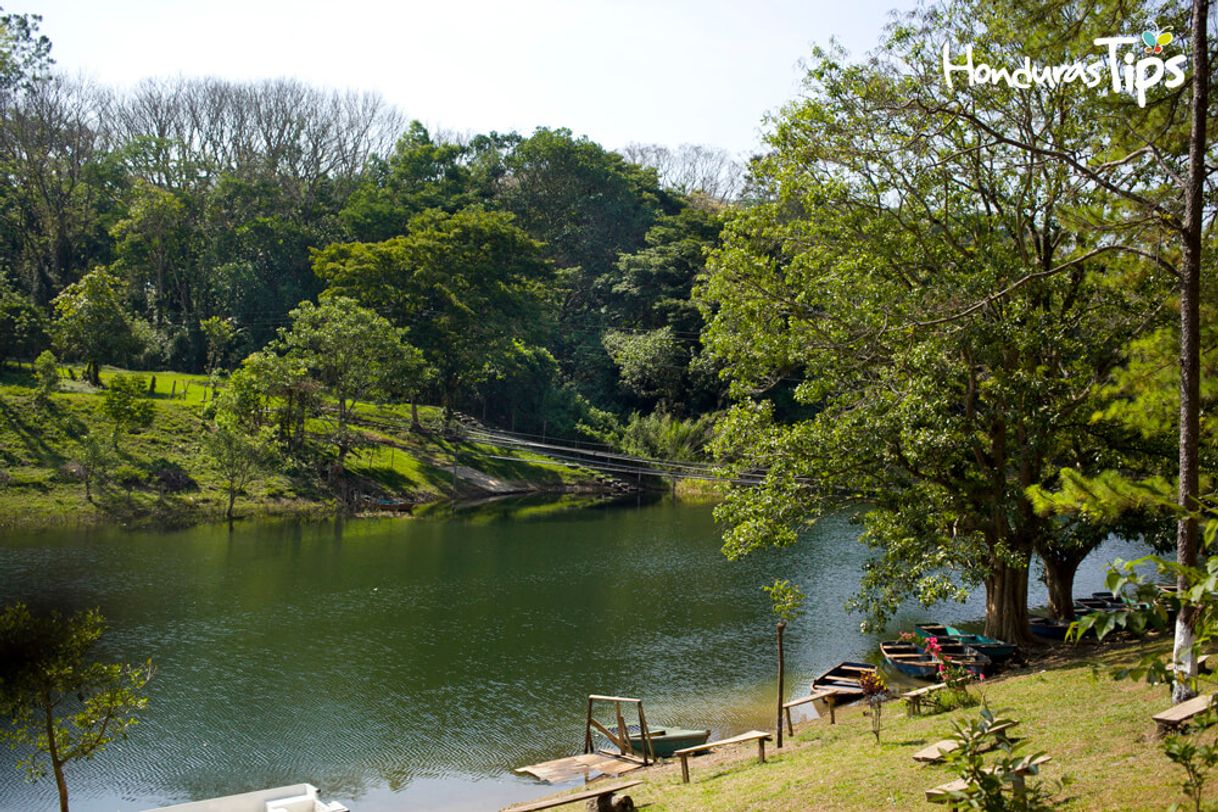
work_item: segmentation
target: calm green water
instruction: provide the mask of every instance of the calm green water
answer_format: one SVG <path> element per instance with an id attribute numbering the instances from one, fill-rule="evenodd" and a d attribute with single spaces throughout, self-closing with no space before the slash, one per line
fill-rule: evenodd
<path id="1" fill-rule="evenodd" d="M 132 810 L 307 780 L 358 812 L 405 809 L 492 809 L 553 790 L 511 774 L 511 768 L 580 751 L 586 694 L 595 692 L 644 697 L 651 722 L 712 727 L 717 736 L 771 723 L 774 624 L 759 585 L 781 575 L 800 581 L 810 595 L 809 612 L 787 632 L 792 686 L 840 659 L 871 657 L 876 640 L 858 634 L 858 618 L 841 612 L 865 554 L 845 516 L 828 519 L 797 548 L 734 564 L 723 560 L 709 508 L 661 505 L 603 508 L 507 520 L 488 514 L 450 519 L 240 524 L 161 533 L 116 531 L 36 533 L 0 541 L 0 597 L 65 608 L 99 606 L 112 624 L 107 653 L 132 658 L 153 657 L 158 667 L 144 724 L 93 762 L 69 768 L 74 811 Z M 54 783 L 25 784 L 15 770 L 0 765 L 0 810 L 52 809 Z M 1078 592 L 1101 588 L 1100 561 L 1137 549 L 1112 543 L 1085 565 Z M 978 601 L 937 613 L 948 621 L 977 618 L 983 611 Z"/>

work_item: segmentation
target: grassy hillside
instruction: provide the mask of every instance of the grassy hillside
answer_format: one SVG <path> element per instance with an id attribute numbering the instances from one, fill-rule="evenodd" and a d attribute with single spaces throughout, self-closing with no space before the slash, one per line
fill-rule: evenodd
<path id="1" fill-rule="evenodd" d="M 101 523 L 184 524 L 221 518 L 225 507 L 224 481 L 203 451 L 200 437 L 206 426 L 202 413 L 209 394 L 206 377 L 169 372 L 141 373 L 148 380 L 155 374 L 154 425 L 123 437 L 114 456 L 111 480 L 87 500 L 83 483 L 73 472 L 73 463 L 80 455 L 80 439 L 90 433 L 109 440 L 111 428 L 100 410 L 101 391 L 68 376 L 45 409 L 35 403 L 32 374 L 23 369 L 0 370 L 0 527 L 28 527 Z M 353 488 L 377 500 L 422 503 L 453 497 L 462 498 L 522 491 L 559 491 L 601 486 L 594 474 L 557 465 L 535 455 L 446 439 L 438 433 L 410 431 L 408 407 L 367 405 L 358 409 L 366 446 L 351 454 L 347 466 Z M 255 480 L 237 500 L 237 515 L 330 512 L 337 507 L 324 473 L 328 449 L 318 441 L 297 458 L 278 460 L 274 470 Z M 420 416 L 425 424 L 439 424 L 438 410 L 420 406 Z M 319 433 L 327 429 L 324 421 L 314 420 L 308 430 Z M 121 370 L 107 369 L 102 372 L 102 383 Z"/>
<path id="2" fill-rule="evenodd" d="M 631 773 L 648 781 L 628 794 L 654 812 L 761 810 L 806 810 L 943 809 L 924 800 L 924 790 L 955 779 L 947 766 L 918 764 L 911 754 L 951 734 L 953 720 L 976 718 L 978 708 L 907 718 L 899 701 L 885 705 L 880 745 L 873 738 L 870 720 L 858 706 L 839 711 L 837 726 L 818 719 L 796 727 L 795 741 L 763 764 L 756 763 L 756 747 L 748 744 L 726 758 L 700 757 L 691 761 L 691 784 L 682 784 L 678 765 Z M 1016 675 L 988 682 L 982 692 L 991 707 L 1021 721 L 1014 735 L 1026 741 L 1027 752 L 1045 752 L 1053 757 L 1040 776 L 1047 781 L 1069 776 L 1070 782 L 1055 798 L 1061 808 L 1087 810 L 1161 809 L 1186 800 L 1179 789 L 1185 773 L 1165 757 L 1151 715 L 1170 706 L 1166 688 L 1110 679 L 1108 666 L 1130 662 L 1150 648 L 1167 649 L 1168 642 L 1162 640 L 1118 646 L 1069 648 L 1071 659 L 1043 662 Z M 1206 797 L 1218 799 L 1218 774 Z M 1213 742 L 1213 732 L 1195 734 L 1199 741 Z"/>

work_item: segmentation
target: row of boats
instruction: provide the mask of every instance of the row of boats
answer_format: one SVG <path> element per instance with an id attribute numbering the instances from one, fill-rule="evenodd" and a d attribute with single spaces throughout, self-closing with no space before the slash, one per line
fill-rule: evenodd
<path id="1" fill-rule="evenodd" d="M 889 666 L 900 673 L 916 679 L 935 679 L 945 666 L 959 666 L 978 676 L 988 676 L 1013 656 L 1018 649 L 1015 645 L 985 635 L 969 633 L 952 626 L 936 624 L 917 624 L 912 635 L 901 641 L 887 641 L 880 644 L 881 653 Z"/>
<path id="2" fill-rule="evenodd" d="M 915 679 L 936 680 L 942 667 L 953 665 L 961 667 L 976 675 L 988 677 L 1019 653 L 1016 645 L 983 634 L 971 633 L 954 626 L 928 623 L 916 625 L 912 634 L 899 641 L 884 641 L 879 646 L 887 665 L 896 672 Z M 833 688 L 841 695 L 862 697 L 861 682 L 864 676 L 877 673 L 877 665 L 845 660 L 813 679 L 812 690 Z M 657 756 L 668 756 L 677 749 L 704 743 L 711 732 L 706 729 L 687 729 L 663 726 L 650 728 L 651 742 Z M 1129 608 L 1130 604 L 1111 592 L 1095 592 L 1088 598 L 1074 599 L 1074 612 L 1079 616 L 1095 612 L 1110 612 Z M 1029 620 L 1032 633 L 1050 639 L 1063 640 L 1071 623 L 1033 615 Z M 629 726 L 629 736 L 632 746 L 640 750 L 645 744 L 637 726 Z"/>

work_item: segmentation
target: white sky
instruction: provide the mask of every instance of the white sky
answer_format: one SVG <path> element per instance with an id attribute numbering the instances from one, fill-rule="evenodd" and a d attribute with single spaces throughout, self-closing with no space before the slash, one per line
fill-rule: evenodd
<path id="1" fill-rule="evenodd" d="M 292 3 L 226 0 L 37 0 L 11 0 L 3 5 L 8 12 L 43 14 L 42 32 L 51 38 L 58 68 L 122 88 L 148 76 L 220 76 L 233 79 L 294 77 L 320 86 L 378 91 L 390 102 L 432 128 L 529 133 L 537 126 L 564 126 L 614 149 L 630 142 L 713 145 L 744 155 L 757 145 L 763 115 L 795 96 L 800 75 L 797 66 L 812 45 L 835 36 L 856 56 L 876 46 L 889 7 L 913 5 L 907 0 L 650 0 L 467 0 L 450 3 L 298 0 Z"/>

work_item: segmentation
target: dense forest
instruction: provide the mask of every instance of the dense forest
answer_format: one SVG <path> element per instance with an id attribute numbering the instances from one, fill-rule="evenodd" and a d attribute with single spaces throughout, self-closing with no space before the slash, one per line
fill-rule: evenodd
<path id="1" fill-rule="evenodd" d="M 298 304 L 340 296 L 387 319 L 426 361 L 400 388 L 415 397 L 525 432 L 572 435 L 579 423 L 610 429 L 633 412 L 693 416 L 719 407 L 724 390 L 697 340 L 704 323 L 689 294 L 722 227 L 724 207 L 740 192 L 742 168 L 724 153 L 708 148 L 632 145 L 619 154 L 563 129 L 469 135 L 433 134 L 369 93 L 324 91 L 290 80 L 237 83 L 214 79 L 147 80 L 125 94 L 56 74 L 33 19 L 9 15 L 27 33 L 4 88 L 0 155 L 0 359 L 31 360 L 50 347 L 65 361 L 85 362 L 90 378 L 103 363 L 143 370 L 228 371 L 275 339 Z"/>
<path id="2" fill-rule="evenodd" d="M 997 56 L 1031 52 L 1041 65 L 1102 56 L 1093 45 L 1122 15 L 1063 2 L 1012 10 L 989 0 L 954 0 L 896 18 L 875 53 L 857 61 L 835 48 L 813 49 L 801 96 L 772 117 L 762 152 L 746 168 L 714 148 L 631 145 L 615 152 L 564 129 L 460 135 L 430 132 L 368 94 L 323 91 L 289 80 L 241 84 L 212 79 L 148 80 L 124 94 L 56 75 L 34 18 L 7 15 L 11 54 L 0 66 L 0 358 L 38 362 L 53 387 L 56 361 L 75 361 L 94 385 L 101 365 L 206 373 L 212 381 L 207 423 L 216 460 L 257 457 L 249 437 L 328 466 L 327 484 L 341 485 L 348 455 L 364 440 L 348 423 L 357 402 L 428 403 L 522 433 L 595 439 L 654 458 L 713 454 L 725 475 L 760 486 L 733 488 L 718 510 L 729 556 L 795 541 L 824 512 L 853 497 L 862 505 L 863 541 L 875 548 L 855 606 L 883 622 L 910 596 L 929 604 L 986 588 L 988 631 L 1015 642 L 1028 637 L 1028 578 L 1044 577 L 1055 617 L 1071 618 L 1074 572 L 1111 532 L 1170 545 L 1178 450 L 1209 471 L 1218 455 L 1213 417 L 1201 419 L 1184 442 L 1180 416 L 1214 413 L 1214 152 L 1195 122 L 1216 118 L 1214 101 L 1192 99 L 1189 86 L 1158 87 L 1144 108 L 1122 93 L 1083 93 L 1068 85 L 950 87 L 939 79 L 942 37 Z M 1201 320 L 1191 364 L 1176 366 L 1184 317 Z M 1184 31 L 1189 9 L 1170 3 L 1141 10 Z M 1212 480 L 1203 476 L 1181 504 L 1213 508 Z M 1186 408 L 1176 412 L 1181 369 L 1193 380 Z M 1180 520 L 1196 541 L 1197 516 Z"/>

